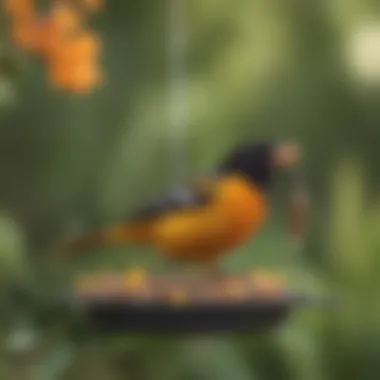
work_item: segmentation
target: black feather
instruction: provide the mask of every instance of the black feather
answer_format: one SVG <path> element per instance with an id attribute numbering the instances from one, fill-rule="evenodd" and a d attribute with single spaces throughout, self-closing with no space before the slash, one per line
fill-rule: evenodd
<path id="1" fill-rule="evenodd" d="M 183 187 L 172 189 L 169 193 L 154 198 L 131 215 L 129 219 L 135 220 L 153 218 L 169 212 L 189 209 L 202 206 L 206 204 L 210 201 L 210 196 L 203 191 L 197 188 Z"/>
<path id="2" fill-rule="evenodd" d="M 252 181 L 256 185 L 263 188 L 268 188 L 272 182 L 273 176 L 273 166 L 272 161 L 274 144 L 272 142 L 262 141 L 257 142 L 252 142 L 240 145 L 234 150 L 220 166 L 219 171 L 221 173 L 237 173 L 243 175 Z"/>

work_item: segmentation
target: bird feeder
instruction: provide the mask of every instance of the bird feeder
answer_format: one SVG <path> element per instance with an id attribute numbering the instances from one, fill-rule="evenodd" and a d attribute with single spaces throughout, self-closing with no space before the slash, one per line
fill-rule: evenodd
<path id="1" fill-rule="evenodd" d="M 256 332 L 276 328 L 294 310 L 305 305 L 305 301 L 313 301 L 313 296 L 297 294 L 288 290 L 281 278 L 275 275 L 251 274 L 242 276 L 230 275 L 215 277 L 206 276 L 169 274 L 163 275 L 149 275 L 140 270 L 136 270 L 123 274 L 95 275 L 80 279 L 74 287 L 75 302 L 83 311 L 87 322 L 93 327 L 104 332 L 127 331 L 131 333 L 162 333 L 166 334 L 228 332 Z"/>

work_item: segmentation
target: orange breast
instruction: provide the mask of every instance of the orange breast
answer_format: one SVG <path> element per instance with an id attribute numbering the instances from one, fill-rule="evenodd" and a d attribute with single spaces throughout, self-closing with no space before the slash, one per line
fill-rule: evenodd
<path id="1" fill-rule="evenodd" d="M 216 191 L 214 201 L 207 206 L 201 208 L 168 215 L 161 218 L 156 224 L 154 236 L 154 243 L 158 249 L 174 259 L 193 261 L 205 261 L 215 259 L 226 251 L 235 247 L 246 240 L 261 227 L 267 216 L 267 202 L 263 194 L 244 179 L 239 177 L 231 177 L 220 183 Z"/>
<path id="2" fill-rule="evenodd" d="M 241 243 L 246 240 L 260 228 L 267 218 L 268 212 L 268 207 L 267 200 L 264 194 L 247 181 L 241 178 L 236 177 L 225 183 L 220 193 L 220 207 L 225 211 L 225 216 L 230 221 L 229 234 L 229 240 L 231 245 L 235 245 Z"/>

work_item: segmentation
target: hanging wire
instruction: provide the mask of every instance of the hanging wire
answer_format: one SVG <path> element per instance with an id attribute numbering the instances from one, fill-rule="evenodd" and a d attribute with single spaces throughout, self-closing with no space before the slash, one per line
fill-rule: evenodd
<path id="1" fill-rule="evenodd" d="M 186 18 L 186 0 L 168 0 L 169 27 L 168 30 L 168 53 L 169 61 L 168 68 L 169 90 L 169 120 L 170 128 L 169 133 L 171 168 L 171 175 L 175 184 L 180 185 L 186 181 L 188 173 L 188 151 L 187 146 L 189 122 L 188 111 L 187 81 L 186 58 L 187 27 Z"/>

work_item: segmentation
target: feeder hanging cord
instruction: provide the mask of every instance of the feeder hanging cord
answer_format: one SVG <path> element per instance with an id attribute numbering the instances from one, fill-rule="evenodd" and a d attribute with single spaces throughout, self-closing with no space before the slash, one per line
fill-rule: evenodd
<path id="1" fill-rule="evenodd" d="M 188 139 L 189 122 L 188 105 L 188 89 L 186 63 L 187 28 L 186 17 L 186 0 L 168 0 L 169 27 L 168 30 L 168 53 L 169 57 L 168 62 L 169 98 L 169 123 L 170 127 L 169 134 L 169 139 L 171 151 L 171 159 L 170 166 L 172 171 L 171 174 L 174 184 L 181 185 L 186 181 L 188 173 L 188 149 L 187 145 Z"/>

